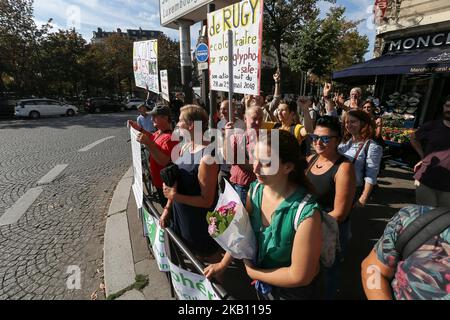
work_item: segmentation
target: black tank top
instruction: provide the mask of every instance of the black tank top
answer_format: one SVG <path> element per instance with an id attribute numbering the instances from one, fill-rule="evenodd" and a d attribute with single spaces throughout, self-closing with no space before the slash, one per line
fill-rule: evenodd
<path id="1" fill-rule="evenodd" d="M 173 229 L 177 235 L 181 238 L 186 246 L 195 253 L 205 256 L 208 256 L 216 252 L 220 248 L 216 241 L 208 234 L 208 224 L 206 218 L 207 212 L 215 210 L 215 203 L 210 209 L 195 207 L 173 201 Z M 198 179 L 199 164 L 204 154 L 205 148 L 191 154 L 188 149 L 184 150 L 181 157 L 176 162 L 179 169 L 179 174 L 177 186 L 178 193 L 190 196 L 197 196 L 201 195 L 201 188 Z M 217 184 L 213 187 L 217 188 Z M 216 193 L 216 201 L 217 199 L 217 191 Z"/>
<path id="2" fill-rule="evenodd" d="M 318 159 L 318 154 L 311 159 L 308 169 L 307 173 L 307 177 L 314 187 L 317 197 L 317 203 L 320 205 L 321 209 L 327 212 L 333 211 L 334 207 L 335 195 L 336 191 L 335 186 L 335 177 L 338 170 L 340 166 L 343 162 L 349 162 L 346 157 L 342 156 L 338 159 L 328 171 L 320 175 L 316 175 L 311 172 L 311 169 L 314 165 Z"/>

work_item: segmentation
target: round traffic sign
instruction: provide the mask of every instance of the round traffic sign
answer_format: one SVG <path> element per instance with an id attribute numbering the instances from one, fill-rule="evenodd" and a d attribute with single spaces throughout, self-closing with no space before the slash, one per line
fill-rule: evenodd
<path id="1" fill-rule="evenodd" d="M 208 61 L 209 55 L 209 50 L 208 45 L 204 43 L 201 43 L 197 46 L 196 51 L 196 57 L 197 61 L 201 63 L 206 62 Z"/>

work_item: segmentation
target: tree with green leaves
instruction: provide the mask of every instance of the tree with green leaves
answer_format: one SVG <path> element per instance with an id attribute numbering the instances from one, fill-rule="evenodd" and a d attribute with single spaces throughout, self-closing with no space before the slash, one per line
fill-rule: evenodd
<path id="1" fill-rule="evenodd" d="M 49 34 L 42 42 L 39 52 L 42 71 L 42 80 L 40 84 L 40 92 L 44 92 L 53 96 L 79 96 L 80 86 L 83 76 L 83 67 L 80 59 L 86 52 L 86 42 L 81 35 L 74 30 L 59 30 L 58 32 Z"/>
<path id="2" fill-rule="evenodd" d="M 317 6 L 318 0 L 264 0 L 264 32 L 263 36 L 266 46 L 266 50 L 273 47 L 276 53 L 277 69 L 282 71 L 282 44 L 290 44 L 296 41 L 296 33 L 304 28 L 303 27 L 311 21 L 317 18 L 319 14 L 319 10 Z M 335 0 L 325 0 L 329 2 L 335 2 Z"/>
<path id="3" fill-rule="evenodd" d="M 36 85 L 40 80 L 39 60 L 38 51 L 41 42 L 51 27 L 49 22 L 41 27 L 37 27 L 33 19 L 33 0 L 2 0 L 0 3 L 0 86 L 5 87 L 3 79 L 9 79 L 11 83 L 11 89 L 23 94 L 28 94 L 33 92 Z"/>
<path id="4" fill-rule="evenodd" d="M 113 34 L 107 38 L 102 42 L 89 45 L 85 54 L 81 59 L 81 63 L 83 67 L 83 87 L 87 95 L 111 95 L 115 93 L 120 95 L 131 90 L 130 84 L 133 77 L 132 63 L 133 45 L 132 40 L 119 34 Z"/>
<path id="5" fill-rule="evenodd" d="M 345 8 L 341 7 L 331 8 L 324 19 L 315 18 L 308 23 L 300 30 L 296 32 L 296 40 L 290 49 L 289 56 L 289 64 L 294 71 L 303 71 L 310 70 L 316 75 L 320 77 L 326 77 L 330 76 L 332 72 L 349 66 L 358 63 L 363 62 L 364 56 L 367 51 L 369 43 L 367 36 L 360 35 L 357 30 L 357 26 L 362 21 L 353 21 L 344 19 Z"/>
<path id="6" fill-rule="evenodd" d="M 181 86 L 181 70 L 179 60 L 180 62 L 180 46 L 178 41 L 171 39 L 164 34 L 161 34 L 158 38 L 158 52 L 159 50 L 158 59 L 158 64 L 159 70 L 168 70 L 169 84 L 171 88 Z"/>
<path id="7" fill-rule="evenodd" d="M 130 39 L 119 34 L 113 34 L 102 42 L 88 45 L 87 52 L 81 59 L 84 70 L 84 88 L 88 95 L 110 95 L 114 93 L 121 95 L 127 92 L 130 93 L 136 91 L 132 66 L 133 52 L 133 41 Z M 160 70 L 168 70 L 170 85 L 178 85 L 181 81 L 180 67 L 179 64 L 179 43 L 162 34 L 158 39 L 159 54 L 158 59 L 158 66 Z"/>
<path id="8" fill-rule="evenodd" d="M 45 25 L 37 27 L 33 19 L 33 0 L 0 0 L 0 92 L 7 91 L 12 91 L 23 97 L 29 95 L 61 97 L 65 96 L 94 95 L 108 95 L 129 93 L 135 91 L 134 79 L 132 63 L 133 45 L 132 40 L 119 34 L 114 34 L 101 43 L 87 45 L 81 35 L 73 30 L 62 30 L 49 34 L 51 19 Z M 181 82 L 179 60 L 179 43 L 162 34 L 159 38 L 159 69 L 168 69 L 170 82 L 174 87 Z"/>

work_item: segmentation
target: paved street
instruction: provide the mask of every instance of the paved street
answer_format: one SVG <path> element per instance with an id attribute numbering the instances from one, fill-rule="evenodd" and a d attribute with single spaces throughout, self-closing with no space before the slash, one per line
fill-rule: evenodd
<path id="1" fill-rule="evenodd" d="M 0 300 L 7 299 L 90 299 L 92 293 L 99 289 L 102 279 L 102 255 L 105 218 L 115 186 L 131 164 L 131 152 L 128 132 L 125 125 L 127 119 L 135 119 L 135 112 L 93 115 L 80 115 L 72 118 L 62 117 L 45 118 L 37 120 L 0 120 Z M 71 266 L 79 267 L 81 271 L 81 290 L 68 290 L 66 283 L 73 269 L 67 269 Z M 36 199 L 20 217 L 20 205 L 30 190 L 39 190 L 42 188 Z M 60 170 L 53 181 L 38 187 L 37 183 L 58 165 Z M 19 218 L 17 223 L 2 225 L 1 221 L 9 221 L 4 217 L 6 213 Z M 88 146 L 104 138 L 109 138 L 96 145 Z M 104 295 L 99 290 L 98 299 Z M 78 150 L 87 147 L 84 153 Z"/>
<path id="2" fill-rule="evenodd" d="M 388 221 L 402 208 L 415 203 L 415 189 L 412 171 L 394 166 L 387 165 L 385 170 L 382 170 L 378 181 L 379 188 L 374 191 L 372 199 L 368 205 L 363 209 L 355 210 L 352 214 L 352 239 L 349 248 L 348 255 L 343 264 L 342 269 L 342 289 L 338 296 L 339 299 L 351 299 L 355 300 L 365 299 L 365 295 L 362 287 L 361 278 L 361 264 L 382 235 Z"/>

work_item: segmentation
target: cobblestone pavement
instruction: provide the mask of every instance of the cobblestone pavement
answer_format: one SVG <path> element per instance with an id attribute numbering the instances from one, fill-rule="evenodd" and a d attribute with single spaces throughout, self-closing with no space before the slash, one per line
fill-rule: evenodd
<path id="1" fill-rule="evenodd" d="M 68 164 L 67 168 L 51 183 L 43 186 L 42 193 L 16 224 L 0 226 L 0 300 L 7 299 L 91 299 L 91 294 L 97 291 L 99 300 L 105 297 L 99 287 L 102 282 L 102 274 L 103 238 L 107 211 L 116 185 L 131 164 L 131 150 L 128 131 L 125 125 L 127 119 L 136 119 L 133 112 L 117 114 L 81 115 L 72 118 L 62 117 L 45 118 L 37 120 L 18 120 L 0 121 L 0 217 L 26 192 L 37 185 L 38 181 L 58 164 Z M 81 290 L 71 290 L 67 289 L 68 270 L 69 266 L 78 266 L 81 271 Z M 94 142 L 110 136 L 116 137 L 100 144 L 85 153 L 78 150 Z"/>

